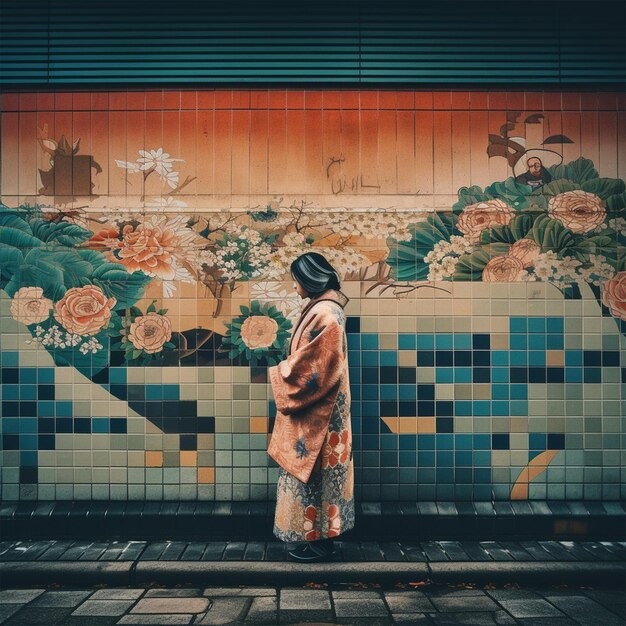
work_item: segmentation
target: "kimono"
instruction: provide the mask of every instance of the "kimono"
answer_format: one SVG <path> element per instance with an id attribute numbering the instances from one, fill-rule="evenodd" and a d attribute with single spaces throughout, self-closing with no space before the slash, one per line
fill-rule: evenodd
<path id="1" fill-rule="evenodd" d="M 268 370 L 277 410 L 275 422 L 267 453 L 280 465 L 274 526 L 274 534 L 283 541 L 311 541 L 339 536 L 354 526 L 354 469 L 352 457 L 352 442 L 349 381 L 344 306 L 349 300 L 342 292 L 330 289 L 313 298 L 304 308 L 291 338 L 288 357 Z"/>

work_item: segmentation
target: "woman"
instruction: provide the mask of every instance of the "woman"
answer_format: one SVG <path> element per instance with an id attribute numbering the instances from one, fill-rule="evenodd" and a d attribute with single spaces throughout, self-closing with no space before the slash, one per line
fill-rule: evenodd
<path id="1" fill-rule="evenodd" d="M 305 253 L 292 263 L 291 270 L 297 294 L 311 299 L 304 307 L 292 335 L 287 359 L 268 369 L 277 410 L 275 423 L 268 450 L 269 455 L 280 465 L 274 528 L 274 534 L 283 541 L 299 542 L 296 548 L 289 551 L 291 559 L 305 562 L 321 560 L 333 553 L 333 538 L 354 527 L 352 439 L 350 417 L 350 395 L 344 308 L 349 299 L 340 290 L 340 282 L 337 273 L 325 258 L 317 253 Z"/>

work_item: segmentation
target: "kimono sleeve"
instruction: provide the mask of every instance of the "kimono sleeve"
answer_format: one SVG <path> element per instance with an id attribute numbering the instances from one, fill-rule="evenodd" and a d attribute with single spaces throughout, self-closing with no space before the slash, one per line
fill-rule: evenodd
<path id="1" fill-rule="evenodd" d="M 309 340 L 277 365 L 269 368 L 269 374 L 277 410 L 286 415 L 302 410 L 324 398 L 337 384 L 341 377 L 345 355 L 344 350 L 343 328 L 332 314 L 316 316 L 306 334 Z"/>

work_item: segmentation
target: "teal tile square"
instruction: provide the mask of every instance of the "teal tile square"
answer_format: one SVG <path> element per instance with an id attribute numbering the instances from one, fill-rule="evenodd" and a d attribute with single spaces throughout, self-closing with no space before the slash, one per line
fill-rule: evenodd
<path id="1" fill-rule="evenodd" d="M 454 380 L 454 372 L 453 368 L 444 367 L 440 368 L 436 368 L 435 377 L 436 382 L 444 384 L 447 383 L 452 383 Z"/>
<path id="2" fill-rule="evenodd" d="M 37 379 L 40 384 L 54 384 L 54 370 L 51 368 L 39 368 L 37 374 Z"/>
<path id="3" fill-rule="evenodd" d="M 109 418 L 92 418 L 92 433 L 108 433 L 110 429 L 109 426 Z"/>
<path id="4" fill-rule="evenodd" d="M 455 402 L 455 415 L 460 416 L 471 416 L 473 412 L 472 401 L 459 400 Z"/>
<path id="5" fill-rule="evenodd" d="M 564 349 L 564 339 L 563 335 L 555 334 L 547 334 L 547 349 L 554 350 L 559 350 Z"/>
<path id="6" fill-rule="evenodd" d="M 541 367 L 546 367 L 546 355 L 545 351 L 535 350 L 531 350 L 528 354 L 528 361 L 530 366 Z"/>
<path id="7" fill-rule="evenodd" d="M 564 317 L 548 317 L 547 320 L 547 325 L 546 325 L 548 333 L 564 333 Z"/>
<path id="8" fill-rule="evenodd" d="M 498 367 L 494 367 L 491 371 L 491 379 L 493 383 L 505 383 L 509 382 L 509 378 L 510 376 L 508 368 Z"/>
<path id="9" fill-rule="evenodd" d="M 529 335 L 528 340 L 528 348 L 531 350 L 546 350 L 546 338 L 545 334 L 532 334 L 534 335 Z"/>
<path id="10" fill-rule="evenodd" d="M 28 385 L 20 385 L 20 400 L 37 400 L 37 384 L 30 384 Z"/>
<path id="11" fill-rule="evenodd" d="M 528 317 L 528 329 L 530 333 L 546 333 L 546 317 Z"/>
<path id="12" fill-rule="evenodd" d="M 110 383 L 118 384 L 127 382 L 127 367 L 114 367 L 110 369 L 109 376 Z"/>
<path id="13" fill-rule="evenodd" d="M 497 401 L 492 401 L 492 405 L 491 410 L 493 416 L 509 416 L 510 412 L 509 402 L 501 400 L 495 400 Z"/>
<path id="14" fill-rule="evenodd" d="M 485 400 L 474 401 L 473 412 L 474 416 L 490 416 L 490 401 Z"/>
<path id="15" fill-rule="evenodd" d="M 415 400 L 417 396 L 417 389 L 416 385 L 408 384 L 399 384 L 399 396 L 400 400 Z"/>
<path id="16" fill-rule="evenodd" d="M 510 321 L 510 333 L 526 333 L 528 328 L 527 319 L 526 317 L 522 317 L 512 316 L 509 321 Z"/>
<path id="17" fill-rule="evenodd" d="M 38 438 L 36 434 L 24 434 L 20 433 L 19 438 L 19 443 L 21 454 L 24 454 L 23 450 L 24 451 L 38 450 Z M 26 462 L 22 464 L 27 464 Z"/>
<path id="18" fill-rule="evenodd" d="M 2 351 L 0 354 L 0 364 L 3 366 L 13 367 L 19 365 L 19 353 L 14 351 Z"/>
<path id="19" fill-rule="evenodd" d="M 19 384 L 2 384 L 2 396 L 3 400 L 19 400 Z"/>
<path id="20" fill-rule="evenodd" d="M 583 366 L 583 350 L 565 350 L 565 366 Z"/>
<path id="21" fill-rule="evenodd" d="M 380 400 L 396 400 L 398 397 L 398 389 L 397 385 L 389 384 L 380 384 Z"/>
<path id="22" fill-rule="evenodd" d="M 583 383 L 583 369 L 576 367 L 565 367 L 565 383 Z"/>
<path id="23" fill-rule="evenodd" d="M 435 337 L 435 345 L 436 349 L 441 349 L 448 350 L 453 349 L 453 334 L 436 334 Z"/>
<path id="24" fill-rule="evenodd" d="M 435 345 L 434 335 L 430 334 L 418 334 L 416 340 L 417 338 L 417 349 L 434 349 Z"/>
<path id="25" fill-rule="evenodd" d="M 492 395 L 491 393 L 492 400 L 509 400 L 509 385 L 503 384 L 492 384 Z"/>
<path id="26" fill-rule="evenodd" d="M 502 350 L 495 350 L 491 352 L 491 359 L 492 365 L 497 366 L 509 366 L 509 352 Z"/>
<path id="27" fill-rule="evenodd" d="M 398 358 L 397 352 L 395 351 L 384 350 L 380 352 L 380 362 L 381 366 L 397 366 Z"/>
<path id="28" fill-rule="evenodd" d="M 163 400 L 163 390 L 162 385 L 152 384 L 146 384 L 145 386 L 146 400 Z"/>
<path id="29" fill-rule="evenodd" d="M 358 351 L 361 347 L 361 338 L 359 334 L 353 333 L 348 333 L 347 336 L 348 345 L 348 349 Z"/>
<path id="30" fill-rule="evenodd" d="M 528 363 L 528 353 L 524 350 L 515 350 L 510 352 L 510 366 L 526 366 Z"/>
<path id="31" fill-rule="evenodd" d="M 362 366 L 372 366 L 376 367 L 379 366 L 379 352 L 371 350 L 361 352 L 362 358 Z"/>
<path id="32" fill-rule="evenodd" d="M 513 399 L 510 403 L 510 416 L 528 416 L 528 401 L 517 400 L 513 401 Z"/>
<path id="33" fill-rule="evenodd" d="M 9 417 L 5 415 L 2 420 L 2 427 L 4 433 L 19 433 L 20 423 L 20 418 L 16 416 L 14 417 Z"/>
<path id="34" fill-rule="evenodd" d="M 35 384 L 37 381 L 37 372 L 36 368 L 26 367 L 21 367 L 19 371 L 19 379 L 20 383 L 28 383 Z"/>
<path id="35" fill-rule="evenodd" d="M 455 445 L 456 449 L 467 450 L 471 450 L 473 447 L 473 438 L 472 434 L 466 433 L 460 433 L 455 435 Z"/>
<path id="36" fill-rule="evenodd" d="M 472 348 L 472 339 L 471 334 L 467 333 L 455 333 L 453 339 L 454 345 L 454 349 L 468 350 Z"/>
<path id="37" fill-rule="evenodd" d="M 472 369 L 468 367 L 458 367 L 454 369 L 454 382 L 459 383 L 472 383 Z"/>
<path id="38" fill-rule="evenodd" d="M 175 384 L 166 384 L 162 386 L 163 400 L 180 400 L 180 389 L 179 385 Z"/>
<path id="39" fill-rule="evenodd" d="M 416 335 L 414 334 L 400 333 L 398 336 L 398 349 L 403 350 L 412 350 L 416 349 L 417 344 Z"/>
<path id="40" fill-rule="evenodd" d="M 509 341 L 511 350 L 527 350 L 527 336 L 522 334 L 514 334 L 510 336 Z"/>
<path id="41" fill-rule="evenodd" d="M 38 401 L 38 413 L 39 417 L 55 417 L 55 402 L 46 400 L 47 401 Z"/>
<path id="42" fill-rule="evenodd" d="M 378 385 L 371 384 L 367 384 L 362 386 L 362 400 L 377 400 L 379 397 L 379 392 Z"/>
<path id="43" fill-rule="evenodd" d="M 528 388 L 526 384 L 510 384 L 510 400 L 526 400 L 528 397 Z"/>
<path id="44" fill-rule="evenodd" d="M 20 424 L 19 428 L 21 433 L 37 433 L 38 429 L 37 418 L 26 418 L 22 417 L 20 420 Z"/>
<path id="45" fill-rule="evenodd" d="M 364 350 L 378 350 L 379 346 L 379 339 L 377 334 L 371 333 L 361 333 L 361 348 Z"/>

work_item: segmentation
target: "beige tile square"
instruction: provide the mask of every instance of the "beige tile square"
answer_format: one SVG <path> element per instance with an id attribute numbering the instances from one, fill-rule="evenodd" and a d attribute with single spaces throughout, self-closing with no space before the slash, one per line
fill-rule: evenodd
<path id="1" fill-rule="evenodd" d="M 398 350 L 398 336 L 395 334 L 382 333 L 379 337 L 379 343 L 380 349 L 387 350 Z M 387 325 L 385 322 L 385 326 Z"/>
<path id="2" fill-rule="evenodd" d="M 417 350 L 400 350 L 398 353 L 398 362 L 399 366 L 412 367 L 416 365 L 417 354 Z"/>

